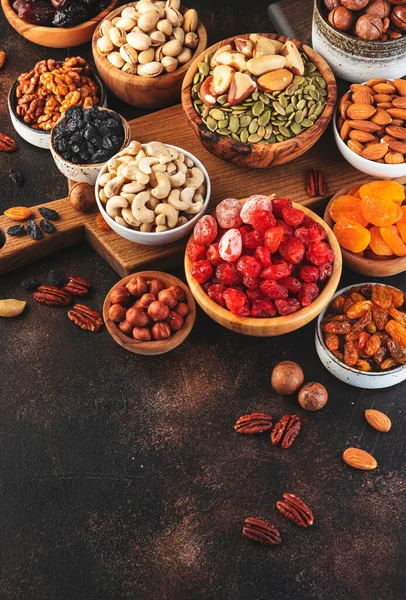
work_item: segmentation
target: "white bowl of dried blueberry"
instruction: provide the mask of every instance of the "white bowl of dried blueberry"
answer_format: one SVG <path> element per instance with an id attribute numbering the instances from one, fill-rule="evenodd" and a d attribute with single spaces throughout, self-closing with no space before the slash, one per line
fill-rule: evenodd
<path id="1" fill-rule="evenodd" d="M 80 106 L 76 106 L 67 110 L 65 114 L 57 123 L 51 132 L 50 139 L 50 149 L 56 165 L 63 175 L 76 182 L 83 182 L 94 185 L 101 169 L 110 158 L 129 144 L 131 137 L 131 130 L 128 122 L 116 112 L 106 108 L 95 106 L 86 110 Z"/>

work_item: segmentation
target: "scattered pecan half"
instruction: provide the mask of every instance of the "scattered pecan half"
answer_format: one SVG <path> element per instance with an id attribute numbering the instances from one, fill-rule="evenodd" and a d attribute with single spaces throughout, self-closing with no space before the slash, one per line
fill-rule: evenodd
<path id="1" fill-rule="evenodd" d="M 71 276 L 68 276 L 68 282 L 63 289 L 67 292 L 74 296 L 82 296 L 86 295 L 89 291 L 91 284 L 83 278 Z"/>
<path id="2" fill-rule="evenodd" d="M 252 434 L 261 433 L 270 430 L 272 427 L 272 417 L 264 413 L 259 412 L 255 412 L 248 415 L 241 416 L 234 425 L 234 429 L 241 434 Z"/>
<path id="3" fill-rule="evenodd" d="M 254 517 L 250 517 L 245 519 L 242 531 L 243 536 L 252 541 L 266 545 L 278 545 L 281 541 L 280 533 L 277 528 L 263 520 Z"/>
<path id="4" fill-rule="evenodd" d="M 288 493 L 283 494 L 283 499 L 277 502 L 276 506 L 283 516 L 292 521 L 299 527 L 308 527 L 313 524 L 314 520 L 313 514 L 309 507 L 299 498 L 295 495 Z"/>
<path id="5" fill-rule="evenodd" d="M 97 332 L 101 330 L 103 326 L 103 320 L 101 316 L 95 311 L 89 307 L 85 305 L 81 304 L 76 304 L 72 309 L 68 311 L 68 316 L 71 321 L 79 327 L 83 329 L 88 331 Z"/>
<path id="6" fill-rule="evenodd" d="M 280 443 L 281 447 L 285 449 L 290 447 L 293 443 L 299 433 L 301 426 L 300 418 L 295 415 L 285 415 L 275 424 L 271 433 L 271 440 L 272 444 L 276 445 Z"/>
<path id="7" fill-rule="evenodd" d="M 2 133 L 0 133 L 0 151 L 7 152 L 12 152 L 16 150 L 17 146 L 15 140 L 8 136 Z"/>
<path id="8" fill-rule="evenodd" d="M 327 189 L 326 180 L 324 175 L 321 170 L 316 169 L 312 169 L 308 174 L 307 179 L 307 194 L 311 197 L 323 196 L 327 193 Z"/>
<path id="9" fill-rule="evenodd" d="M 54 286 L 41 285 L 33 295 L 34 300 L 35 300 L 39 303 L 51 306 L 67 306 L 70 304 L 72 299 L 70 294 L 65 291 L 58 288 Z"/>

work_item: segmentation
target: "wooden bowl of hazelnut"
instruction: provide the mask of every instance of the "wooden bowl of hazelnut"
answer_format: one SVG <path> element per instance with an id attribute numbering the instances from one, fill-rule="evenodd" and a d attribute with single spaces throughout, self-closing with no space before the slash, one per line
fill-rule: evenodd
<path id="1" fill-rule="evenodd" d="M 196 313 L 195 301 L 188 287 L 176 277 L 159 271 L 144 271 L 127 276 L 119 281 L 109 292 L 106 297 L 103 308 L 103 315 L 107 330 L 115 341 L 126 349 L 137 354 L 150 355 L 158 355 L 168 352 L 181 344 L 189 334 L 194 324 Z"/>

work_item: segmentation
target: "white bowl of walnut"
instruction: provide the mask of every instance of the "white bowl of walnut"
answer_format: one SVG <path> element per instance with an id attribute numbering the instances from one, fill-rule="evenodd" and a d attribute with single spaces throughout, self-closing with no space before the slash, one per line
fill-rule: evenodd
<path id="1" fill-rule="evenodd" d="M 190 233 L 198 219 L 205 213 L 210 199 L 211 189 L 209 176 L 204 166 L 194 155 L 179 147 L 154 141 L 144 144 L 133 140 L 126 148 L 111 158 L 101 170 L 96 182 L 96 200 L 101 214 L 110 227 L 119 235 L 130 241 L 145 245 L 164 245 L 178 240 Z"/>

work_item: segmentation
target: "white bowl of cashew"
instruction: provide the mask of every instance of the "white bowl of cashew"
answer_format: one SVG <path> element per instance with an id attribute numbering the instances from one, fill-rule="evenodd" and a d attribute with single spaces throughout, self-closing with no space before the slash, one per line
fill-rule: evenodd
<path id="1" fill-rule="evenodd" d="M 97 204 L 104 219 L 115 232 L 126 239 L 144 245 L 164 245 L 178 240 L 190 233 L 198 219 L 206 212 L 211 192 L 211 186 L 209 176 L 204 166 L 194 155 L 179 147 L 154 141 L 147 144 L 132 141 L 128 146 L 110 159 L 104 166 L 97 177 L 95 191 Z"/>

